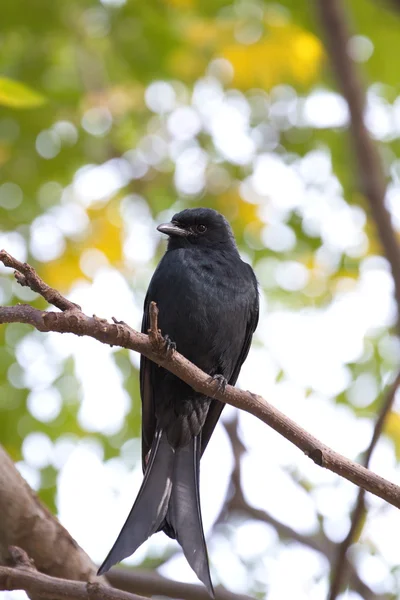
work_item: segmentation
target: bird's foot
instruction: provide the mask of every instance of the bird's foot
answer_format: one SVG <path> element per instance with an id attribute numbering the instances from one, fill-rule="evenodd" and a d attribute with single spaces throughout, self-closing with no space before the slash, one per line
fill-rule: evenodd
<path id="1" fill-rule="evenodd" d="M 224 392 L 228 383 L 227 379 L 221 374 L 216 374 L 212 376 L 209 378 L 216 383 L 217 385 L 217 391 L 220 392 Z"/>
<path id="2" fill-rule="evenodd" d="M 171 355 L 176 349 L 176 343 L 170 339 L 169 335 L 165 335 L 163 336 L 165 344 L 165 346 L 164 347 L 166 355 Z"/>

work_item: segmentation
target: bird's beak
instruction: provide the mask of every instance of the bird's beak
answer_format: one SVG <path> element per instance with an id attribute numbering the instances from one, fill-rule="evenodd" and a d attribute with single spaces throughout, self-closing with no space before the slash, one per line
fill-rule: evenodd
<path id="1" fill-rule="evenodd" d="M 157 228 L 157 230 L 169 236 L 172 236 L 185 237 L 189 234 L 188 231 L 171 222 L 172 223 L 166 223 L 160 224 Z"/>

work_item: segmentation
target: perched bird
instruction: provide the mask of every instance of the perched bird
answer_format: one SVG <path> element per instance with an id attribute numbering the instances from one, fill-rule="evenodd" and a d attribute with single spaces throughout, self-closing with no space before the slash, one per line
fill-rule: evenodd
<path id="1" fill-rule="evenodd" d="M 147 333 L 149 326 L 149 306 L 151 301 L 156 301 L 159 311 L 159 327 L 169 343 L 173 343 L 179 352 L 222 385 L 236 383 L 240 369 L 248 353 L 253 333 L 257 325 L 259 309 L 257 282 L 252 268 L 241 260 L 230 225 L 224 217 L 213 209 L 195 208 L 176 213 L 170 223 L 159 225 L 157 230 L 169 236 L 168 247 L 153 276 L 145 299 L 142 332 Z M 106 572 L 111 566 L 129 556 L 152 534 L 161 530 L 179 542 L 190 565 L 213 597 L 213 592 L 202 523 L 199 494 L 199 462 L 225 404 L 197 392 L 174 375 L 142 356 L 140 370 L 140 383 L 142 403 L 142 462 L 144 478 L 135 503 L 113 547 L 99 570 L 99 574 Z"/>

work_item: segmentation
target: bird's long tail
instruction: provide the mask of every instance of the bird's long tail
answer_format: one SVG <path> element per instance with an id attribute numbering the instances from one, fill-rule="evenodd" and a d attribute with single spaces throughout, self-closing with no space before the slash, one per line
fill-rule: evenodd
<path id="1" fill-rule="evenodd" d="M 166 517 L 166 528 L 173 530 L 176 538 L 183 549 L 186 559 L 198 577 L 205 585 L 210 595 L 214 598 L 214 592 L 211 580 L 201 514 L 199 490 L 199 467 L 201 451 L 200 435 L 191 440 L 187 446 L 177 449 L 174 463 L 173 480 L 170 500 Z"/>
<path id="2" fill-rule="evenodd" d="M 162 529 L 178 540 L 190 565 L 206 587 L 210 595 L 214 598 L 214 593 L 210 575 L 200 507 L 199 486 L 200 438 L 193 438 L 187 446 L 175 449 L 170 446 L 165 433 L 159 431 L 155 436 L 150 455 L 150 459 L 137 498 L 117 539 L 98 572 L 100 576 L 118 562 L 131 555 L 154 533 Z"/>

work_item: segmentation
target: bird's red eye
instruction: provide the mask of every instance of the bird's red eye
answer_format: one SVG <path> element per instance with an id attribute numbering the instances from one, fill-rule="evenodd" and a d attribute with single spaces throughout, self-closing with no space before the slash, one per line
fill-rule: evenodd
<path id="1" fill-rule="evenodd" d="M 204 233 L 207 229 L 207 227 L 203 224 L 198 224 L 196 227 L 196 231 L 199 233 Z"/>

